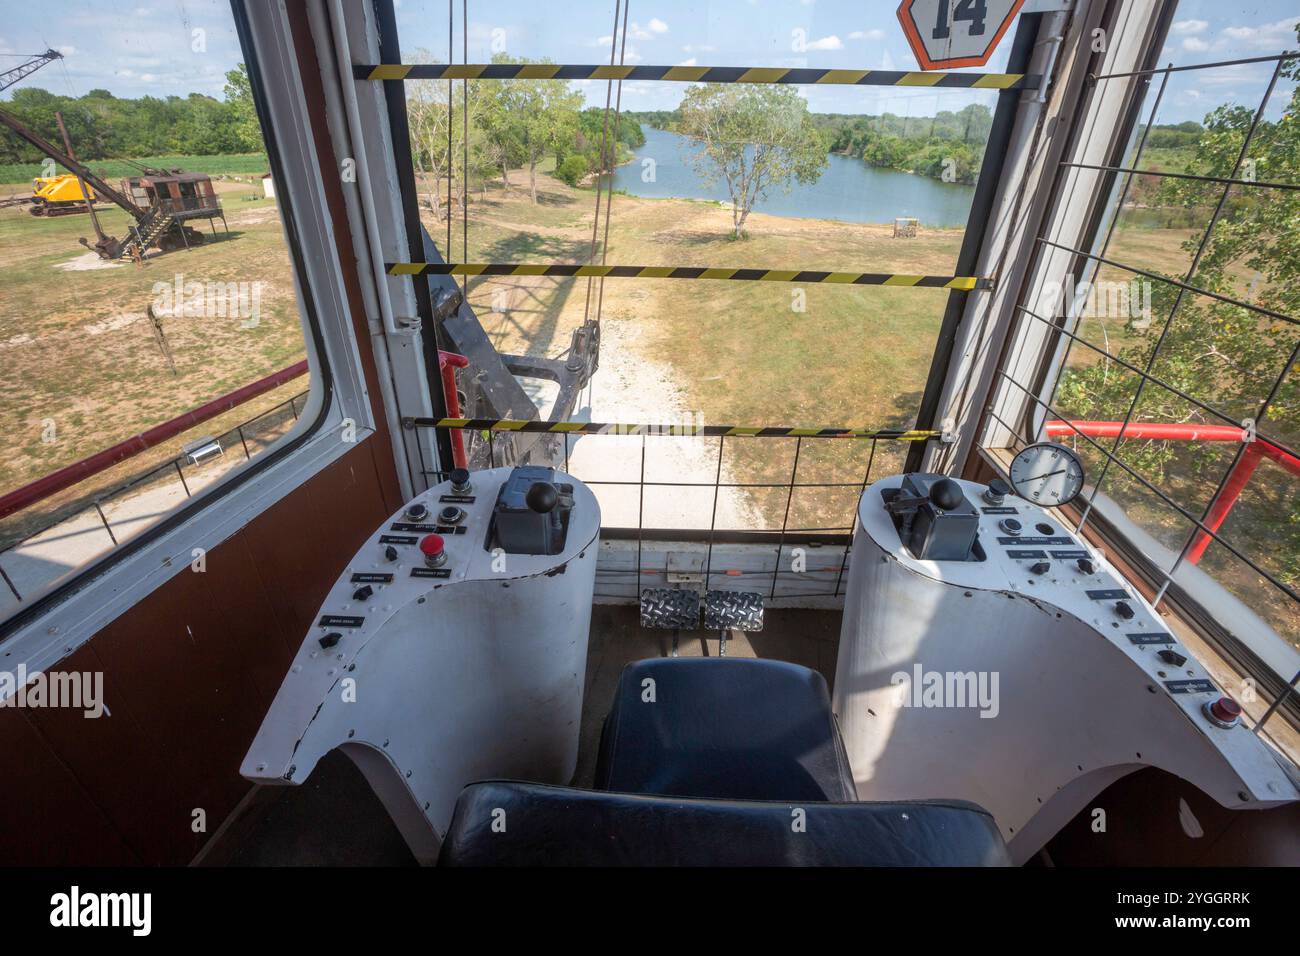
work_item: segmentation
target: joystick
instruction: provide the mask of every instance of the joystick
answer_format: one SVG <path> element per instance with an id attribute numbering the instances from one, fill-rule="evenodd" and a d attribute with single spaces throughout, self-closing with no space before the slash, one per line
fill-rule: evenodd
<path id="1" fill-rule="evenodd" d="M 929 496 L 932 503 L 942 511 L 951 511 L 960 507 L 965 500 L 962 490 L 956 482 L 949 478 L 944 478 L 932 483 Z"/>
<path id="2" fill-rule="evenodd" d="M 525 502 L 532 511 L 541 514 L 550 513 L 557 505 L 559 498 L 558 490 L 550 482 L 540 481 L 532 484 L 525 497 Z"/>

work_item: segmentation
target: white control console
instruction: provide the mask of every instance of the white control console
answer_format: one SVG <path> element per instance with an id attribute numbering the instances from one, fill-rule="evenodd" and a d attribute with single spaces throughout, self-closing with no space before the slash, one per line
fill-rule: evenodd
<path id="1" fill-rule="evenodd" d="M 1012 495 L 986 498 L 983 484 L 956 482 L 977 514 L 976 547 L 968 560 L 919 560 L 905 544 L 885 501 L 898 498 L 904 478 L 895 475 L 868 488 L 859 504 L 833 700 L 861 800 L 960 798 L 975 802 L 993 813 L 1017 862 L 1023 862 L 1114 780 L 1149 764 L 1187 779 L 1226 807 L 1259 808 L 1300 798 L 1270 750 L 1233 716 L 1233 705 L 1144 599 L 1109 567 L 1103 557 L 1040 508 Z"/>
<path id="2" fill-rule="evenodd" d="M 575 770 L 600 520 L 599 506 L 587 486 L 548 469 L 499 469 L 462 474 L 460 486 L 446 482 L 417 497 L 373 534 L 338 577 L 302 645 L 240 769 L 245 777 L 264 784 L 302 784 L 325 753 L 340 747 L 360 766 L 421 862 L 433 861 L 460 790 L 471 782 L 496 776 L 567 785 Z"/>

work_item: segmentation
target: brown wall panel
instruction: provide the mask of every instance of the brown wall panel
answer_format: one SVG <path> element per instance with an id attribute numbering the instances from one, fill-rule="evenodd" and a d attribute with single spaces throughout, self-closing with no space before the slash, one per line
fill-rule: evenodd
<path id="1" fill-rule="evenodd" d="M 386 452 L 372 436 L 208 553 L 204 573 L 184 570 L 101 631 L 57 670 L 102 671 L 109 716 L 88 720 L 78 711 L 56 709 L 0 710 L 0 738 L 10 770 L 6 812 L 0 819 L 0 843 L 7 864 L 96 863 L 187 864 L 250 788 L 237 770 L 292 658 L 330 585 L 359 545 L 398 505 L 386 500 L 377 478 L 376 454 Z M 192 832 L 194 809 L 206 811 L 207 833 Z M 59 822 L 74 814 L 74 826 Z"/>
<path id="2" fill-rule="evenodd" d="M 5 756 L 5 797 L 0 802 L 0 861 L 5 865 L 21 865 L 36 862 L 52 865 L 102 865 L 139 863 L 139 859 L 74 775 L 39 734 L 21 709 L 0 707 L 0 745 Z"/>
<path id="3" fill-rule="evenodd" d="M 1300 866 L 1300 803 L 1259 810 L 1229 810 L 1186 781 L 1155 768 L 1147 768 L 1124 777 L 1105 790 L 1049 843 L 1048 852 L 1056 864 L 1067 866 Z M 1106 810 L 1104 833 L 1093 830 L 1093 812 L 1097 807 Z"/>

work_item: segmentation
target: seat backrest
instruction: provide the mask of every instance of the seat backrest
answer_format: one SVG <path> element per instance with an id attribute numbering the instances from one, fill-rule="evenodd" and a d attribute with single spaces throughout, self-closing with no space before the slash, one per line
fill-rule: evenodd
<path id="1" fill-rule="evenodd" d="M 596 789 L 636 793 L 738 800 L 851 801 L 857 793 L 831 708 L 825 680 L 819 673 L 801 665 L 769 659 L 717 658 L 658 658 L 629 663 L 622 673 L 602 735 L 596 773 Z M 647 703 L 647 687 L 653 687 L 653 702 Z"/>
<path id="2" fill-rule="evenodd" d="M 441 850 L 440 865 L 460 866 L 1010 866 L 1006 848 L 991 817 L 979 807 L 963 802 L 845 803 L 706 800 L 582 790 L 511 781 L 485 781 L 463 790 Z"/>

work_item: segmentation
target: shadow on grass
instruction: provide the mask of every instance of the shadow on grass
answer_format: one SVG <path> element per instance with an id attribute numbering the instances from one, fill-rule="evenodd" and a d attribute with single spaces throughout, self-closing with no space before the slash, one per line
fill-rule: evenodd
<path id="1" fill-rule="evenodd" d="M 587 280 L 559 279 L 532 277 L 516 280 L 509 277 L 476 277 L 469 280 L 467 292 L 470 296 L 483 291 L 486 284 L 513 284 L 513 289 L 523 294 L 524 302 L 500 313 L 483 313 L 482 308 L 477 309 L 485 320 L 492 314 L 502 315 L 501 327 L 488 333 L 498 348 L 504 332 L 511 329 L 527 342 L 524 352 L 531 355 L 545 355 L 555 349 L 559 322 L 577 282 L 581 282 L 585 291 Z M 483 258 L 487 262 L 528 263 L 584 263 L 590 251 L 590 243 L 524 231 L 484 247 Z M 535 317 L 526 324 L 517 319 L 516 315 Z"/>

